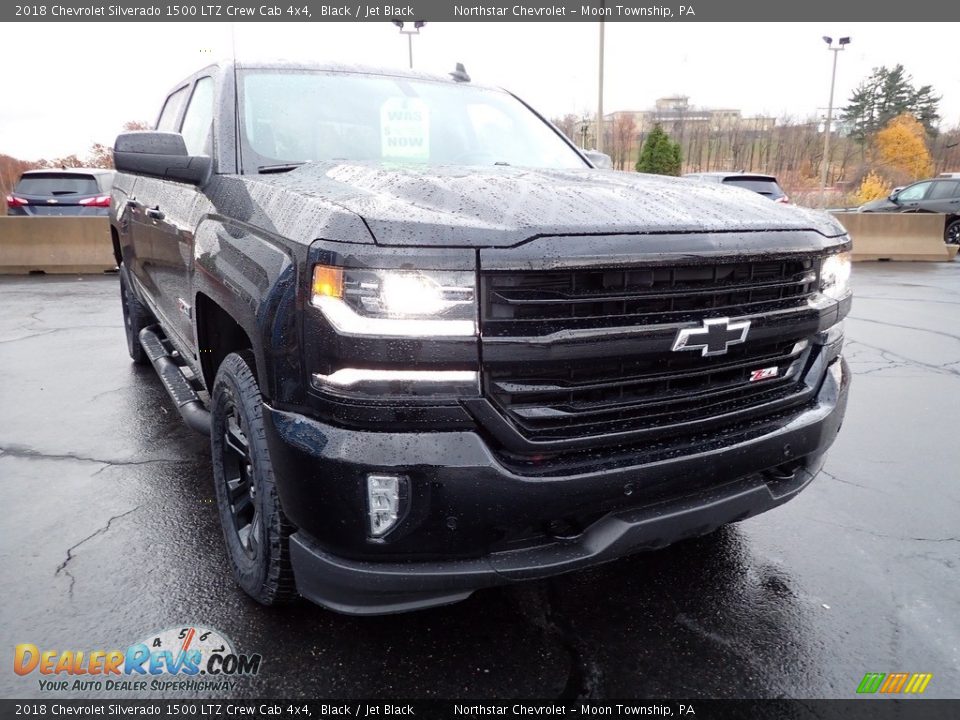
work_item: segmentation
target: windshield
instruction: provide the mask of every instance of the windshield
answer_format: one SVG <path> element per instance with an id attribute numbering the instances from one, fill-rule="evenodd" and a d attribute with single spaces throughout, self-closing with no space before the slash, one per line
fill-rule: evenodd
<path id="1" fill-rule="evenodd" d="M 324 160 L 357 161 L 438 165 L 506 165 L 543 168 L 583 168 L 588 166 L 554 130 L 509 93 L 464 85 L 393 77 L 312 71 L 257 70 L 244 72 L 242 83 L 242 119 L 246 165 L 252 149 L 254 163 L 261 168 L 277 164 Z"/>

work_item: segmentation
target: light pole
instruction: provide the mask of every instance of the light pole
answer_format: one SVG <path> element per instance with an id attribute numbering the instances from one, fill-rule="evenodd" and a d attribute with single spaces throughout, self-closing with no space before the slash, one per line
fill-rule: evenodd
<path id="1" fill-rule="evenodd" d="M 403 21 L 395 20 L 392 23 L 399 28 L 399 32 L 407 36 L 408 40 L 409 69 L 413 70 L 413 52 L 412 37 L 415 35 L 419 35 L 420 29 L 426 25 L 426 21 L 415 21 L 413 24 L 414 29 L 410 30 L 404 30 L 405 24 Z"/>
<path id="2" fill-rule="evenodd" d="M 604 62 L 605 40 L 605 22 L 601 19 L 599 23 L 599 52 L 598 65 L 599 69 L 598 86 L 597 129 L 596 149 L 599 153 L 604 151 L 604 131 L 603 102 L 604 80 Z M 600 8 L 605 9 L 605 0 L 602 0 Z"/>
<path id="3" fill-rule="evenodd" d="M 821 172 L 820 193 L 820 207 L 825 206 L 825 196 L 830 154 L 830 146 L 832 123 L 833 104 L 838 53 L 843 50 L 851 41 L 850 37 L 839 37 L 837 48 L 833 46 L 833 38 L 828 36 L 822 36 L 833 56 L 831 83 L 825 131 L 823 156 Z"/>

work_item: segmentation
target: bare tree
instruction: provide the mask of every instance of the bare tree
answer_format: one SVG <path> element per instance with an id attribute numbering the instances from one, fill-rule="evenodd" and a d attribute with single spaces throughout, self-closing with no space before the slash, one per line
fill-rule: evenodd
<path id="1" fill-rule="evenodd" d="M 615 169 L 626 170 L 632 167 L 636 136 L 636 122 L 632 113 L 621 113 L 614 116 L 612 132 L 612 144 L 611 153 Z"/>

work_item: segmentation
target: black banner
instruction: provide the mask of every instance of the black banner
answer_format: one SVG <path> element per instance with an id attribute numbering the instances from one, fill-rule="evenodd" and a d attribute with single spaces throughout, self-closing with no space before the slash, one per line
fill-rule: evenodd
<path id="1" fill-rule="evenodd" d="M 301 719 L 306 718 L 326 720 L 341 719 L 379 720 L 399 718 L 418 718 L 437 719 L 505 717 L 517 718 L 598 717 L 681 718 L 701 720 L 884 720 L 954 720 L 960 716 L 960 700 L 886 699 L 822 700 L 611 700 L 605 701 L 485 700 L 401 700 L 386 702 L 375 700 L 216 700 L 0 700 L 0 717 L 56 717 L 113 718 L 134 717 L 227 720 L 242 718 Z"/>
<path id="2" fill-rule="evenodd" d="M 264 3 L 258 2 L 220 3 L 182 0 L 176 3 L 108 0 L 62 0 L 52 2 L 4 3 L 0 9 L 0 21 L 203 21 L 207 22 L 230 21 L 305 21 L 309 22 L 411 20 L 436 21 L 555 21 L 665 22 L 843 21 L 929 21 L 946 22 L 960 20 L 960 3 L 945 3 L 940 0 L 915 0 L 908 4 L 879 0 L 870 3 L 836 2 L 832 0 L 805 0 L 801 2 L 771 2 L 767 0 L 640 0 L 502 0 L 495 2 L 476 0 L 396 0 L 391 3 L 324 0 L 289 0 Z"/>

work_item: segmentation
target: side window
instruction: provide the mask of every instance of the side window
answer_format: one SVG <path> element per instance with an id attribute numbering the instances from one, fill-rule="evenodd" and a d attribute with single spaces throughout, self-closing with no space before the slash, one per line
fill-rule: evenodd
<path id="1" fill-rule="evenodd" d="M 208 141 L 212 125 L 213 111 L 213 80 L 209 77 L 203 77 L 197 81 L 185 115 L 181 130 L 189 155 L 199 155 L 208 153 Z"/>
<path id="2" fill-rule="evenodd" d="M 186 99 L 188 87 L 184 87 L 171 94 L 167 99 L 162 110 L 156 126 L 156 131 L 175 131 L 178 118 L 182 107 Z"/>
<path id="3" fill-rule="evenodd" d="M 906 188 L 897 195 L 897 200 L 904 201 L 916 201 L 921 200 L 931 184 L 930 182 L 922 182 L 910 186 Z"/>
<path id="4" fill-rule="evenodd" d="M 927 199 L 930 200 L 935 200 L 950 199 L 960 197 L 960 181 L 935 181 Z"/>

